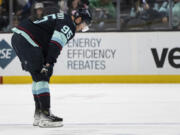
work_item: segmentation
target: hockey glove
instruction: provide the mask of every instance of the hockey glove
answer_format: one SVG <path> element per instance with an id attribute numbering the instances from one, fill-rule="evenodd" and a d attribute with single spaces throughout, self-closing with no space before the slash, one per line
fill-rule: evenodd
<path id="1" fill-rule="evenodd" d="M 46 76 L 51 76 L 52 75 L 53 67 L 52 65 L 48 64 L 47 64 L 42 67 L 44 68 L 42 68 L 40 73 Z"/>

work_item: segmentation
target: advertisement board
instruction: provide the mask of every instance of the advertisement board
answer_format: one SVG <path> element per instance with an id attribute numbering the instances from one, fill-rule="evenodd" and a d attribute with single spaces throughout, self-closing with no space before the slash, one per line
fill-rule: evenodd
<path id="1" fill-rule="evenodd" d="M 80 33 L 76 34 L 75 38 L 70 41 L 63 49 L 60 56 L 59 56 L 54 68 L 54 76 L 96 76 L 107 75 L 111 76 L 126 75 L 180 75 L 180 32 L 140 32 L 138 33 L 134 32 L 130 32 L 126 33 Z M 12 48 L 11 43 L 11 38 L 12 34 L 0 34 L 0 76 L 25 76 L 30 75 L 26 72 L 22 71 L 21 65 L 18 58 Z"/>

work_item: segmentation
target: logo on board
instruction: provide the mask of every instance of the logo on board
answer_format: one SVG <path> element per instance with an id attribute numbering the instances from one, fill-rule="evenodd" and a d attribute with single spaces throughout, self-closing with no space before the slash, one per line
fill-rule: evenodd
<path id="1" fill-rule="evenodd" d="M 161 48 L 163 49 L 159 52 L 157 48 L 151 48 L 151 50 L 155 63 L 157 68 L 163 68 L 165 64 L 166 61 L 168 61 L 169 65 L 174 68 L 180 68 L 180 48 L 176 47 L 177 48 L 171 48 L 173 49 L 167 48 Z"/>
<path id="2" fill-rule="evenodd" d="M 14 50 L 5 40 L 1 40 L 0 43 L 0 66 L 3 70 L 4 69 L 8 66 L 8 63 L 9 65 L 12 61 L 16 56 L 16 54 Z"/>

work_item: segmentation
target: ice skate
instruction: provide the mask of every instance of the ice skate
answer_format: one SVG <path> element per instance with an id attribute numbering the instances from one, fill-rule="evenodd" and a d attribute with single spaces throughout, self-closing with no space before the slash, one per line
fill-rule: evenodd
<path id="1" fill-rule="evenodd" d="M 63 126 L 63 119 L 53 115 L 49 110 L 43 110 L 45 111 L 41 111 L 40 114 L 39 127 L 46 128 L 61 127 Z"/>
<path id="2" fill-rule="evenodd" d="M 35 110 L 34 119 L 33 126 L 39 126 L 40 118 L 40 112 L 42 111 L 38 110 Z"/>

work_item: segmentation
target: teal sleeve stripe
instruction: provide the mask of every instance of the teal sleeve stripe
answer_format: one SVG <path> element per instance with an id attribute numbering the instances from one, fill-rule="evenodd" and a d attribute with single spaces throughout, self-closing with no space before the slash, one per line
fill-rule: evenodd
<path id="1" fill-rule="evenodd" d="M 51 41 L 55 41 L 59 43 L 62 47 L 65 46 L 63 42 L 57 38 L 53 37 L 52 37 Z"/>
<path id="2" fill-rule="evenodd" d="M 21 34 L 29 43 L 35 47 L 39 47 L 31 38 L 28 34 L 23 31 L 18 29 L 19 28 L 13 28 L 12 31 L 18 34 Z"/>
<path id="3" fill-rule="evenodd" d="M 65 46 L 67 42 L 67 38 L 66 37 L 63 33 L 56 31 L 55 30 L 52 36 L 52 39 L 51 40 L 58 42 L 63 48 Z"/>
<path id="4" fill-rule="evenodd" d="M 34 95 L 38 95 L 44 93 L 49 93 L 49 88 L 44 88 L 34 91 L 33 92 Z"/>

